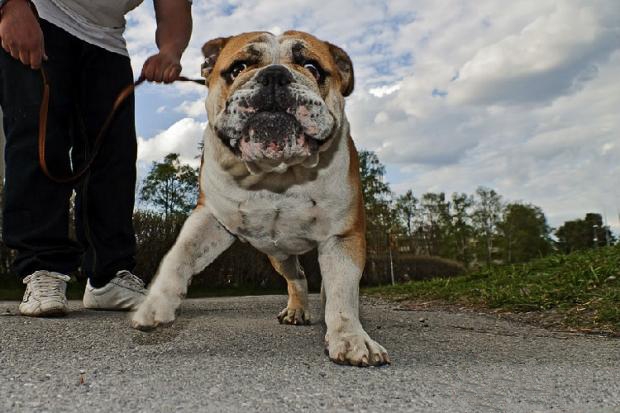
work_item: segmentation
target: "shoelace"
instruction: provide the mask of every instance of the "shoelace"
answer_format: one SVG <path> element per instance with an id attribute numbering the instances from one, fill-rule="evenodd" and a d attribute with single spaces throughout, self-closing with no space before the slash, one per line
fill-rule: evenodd
<path id="1" fill-rule="evenodd" d="M 144 289 L 145 285 L 144 281 L 134 274 L 128 271 L 123 271 L 118 275 L 121 280 L 123 280 L 130 285 L 139 289 Z"/>
<path id="2" fill-rule="evenodd" d="M 36 272 L 30 275 L 29 275 L 23 279 L 23 284 L 30 284 L 32 290 L 36 291 L 40 297 L 45 298 L 55 297 L 59 295 L 64 295 L 64 291 L 62 291 L 60 281 L 66 282 L 70 281 L 70 277 L 59 273 L 43 272 Z"/>

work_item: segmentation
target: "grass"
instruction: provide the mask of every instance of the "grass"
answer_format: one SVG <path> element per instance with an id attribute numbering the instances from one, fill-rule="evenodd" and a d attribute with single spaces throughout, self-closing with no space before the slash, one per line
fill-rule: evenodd
<path id="1" fill-rule="evenodd" d="M 534 315 L 531 319 L 536 319 L 549 326 L 558 326 L 587 331 L 607 332 L 614 334 L 620 334 L 620 245 L 562 255 L 554 255 L 524 264 L 501 266 L 470 273 L 464 276 L 426 281 L 414 281 L 399 285 L 364 289 L 365 294 L 378 295 L 392 299 L 412 302 L 431 301 L 482 308 L 495 309 L 505 312 Z"/>

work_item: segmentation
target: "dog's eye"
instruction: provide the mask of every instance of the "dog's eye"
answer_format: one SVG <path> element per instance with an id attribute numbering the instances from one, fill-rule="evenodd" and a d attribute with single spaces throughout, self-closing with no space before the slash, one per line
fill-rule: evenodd
<path id="1" fill-rule="evenodd" d="M 244 62 L 238 62 L 229 68 L 228 73 L 228 77 L 230 81 L 232 81 L 242 72 L 247 69 L 248 65 Z"/>
<path id="2" fill-rule="evenodd" d="M 320 82 L 322 77 L 322 73 L 320 67 L 316 64 L 310 62 L 303 64 L 303 67 L 307 70 L 314 76 L 318 83 L 319 82 Z"/>

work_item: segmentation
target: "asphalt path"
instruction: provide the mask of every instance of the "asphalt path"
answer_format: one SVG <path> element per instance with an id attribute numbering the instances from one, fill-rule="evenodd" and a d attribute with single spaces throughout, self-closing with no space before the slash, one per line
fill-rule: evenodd
<path id="1" fill-rule="evenodd" d="M 0 412 L 136 412 L 295 412 L 334 411 L 403 412 L 620 412 L 620 339 L 552 332 L 486 315 L 440 311 L 401 311 L 397 305 L 366 299 L 362 300 L 362 321 L 370 335 L 388 349 L 393 365 L 379 368 L 362 368 L 334 365 L 323 353 L 324 325 L 315 322 L 319 313 L 319 297 L 311 296 L 315 324 L 308 326 L 278 325 L 276 316 L 286 303 L 286 296 L 187 299 L 174 326 L 146 334 L 130 328 L 127 313 L 88 311 L 77 301 L 71 303 L 72 312 L 66 318 L 40 319 L 18 316 L 16 302 L 0 302 Z"/>

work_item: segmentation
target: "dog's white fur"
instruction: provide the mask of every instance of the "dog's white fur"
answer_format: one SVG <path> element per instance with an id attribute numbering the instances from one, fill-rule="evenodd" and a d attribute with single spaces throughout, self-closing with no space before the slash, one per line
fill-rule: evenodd
<path id="1" fill-rule="evenodd" d="M 328 149 L 323 152 L 315 165 L 308 167 L 297 162 L 275 171 L 246 170 L 236 156 L 226 148 L 211 126 L 205 131 L 203 161 L 201 173 L 201 201 L 185 223 L 176 243 L 164 258 L 146 299 L 133 316 L 133 327 L 146 329 L 173 322 L 192 275 L 202 270 L 233 243 L 235 237 L 249 243 L 269 256 L 276 270 L 287 279 L 289 295 L 287 307 L 278 315 L 281 323 L 304 324 L 310 321 L 307 293 L 307 282 L 296 256 L 318 247 L 325 299 L 326 344 L 330 358 L 336 362 L 357 365 L 378 365 L 390 362 L 386 350 L 367 335 L 359 320 L 359 282 L 363 269 L 365 242 L 360 231 L 352 231 L 353 222 L 361 219 L 359 178 L 351 180 L 351 154 L 355 153 L 344 111 L 344 101 L 339 93 L 331 91 L 324 100 L 338 125 Z M 210 122 L 223 115 L 223 107 L 218 98 L 220 87 L 209 83 L 210 91 L 207 106 Z M 278 49 L 270 51 L 274 57 L 283 55 L 288 41 L 272 36 L 262 46 Z"/>

